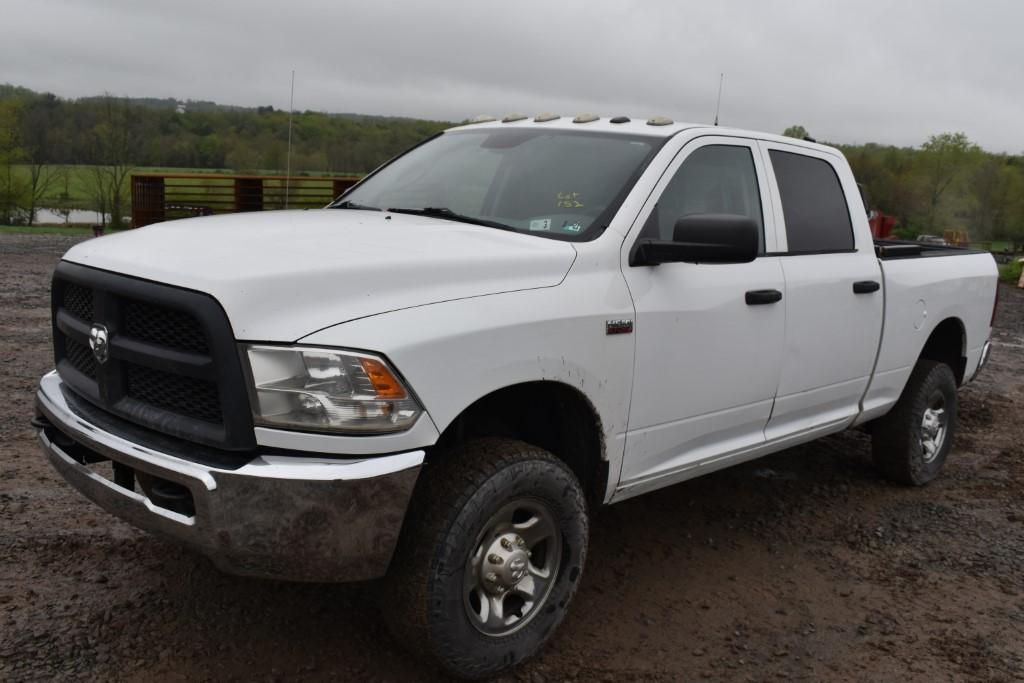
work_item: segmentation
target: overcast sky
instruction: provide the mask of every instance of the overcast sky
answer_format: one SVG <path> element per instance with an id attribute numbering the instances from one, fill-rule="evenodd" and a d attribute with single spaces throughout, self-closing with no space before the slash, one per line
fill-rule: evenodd
<path id="1" fill-rule="evenodd" d="M 776 132 L 798 122 L 821 140 L 919 145 L 932 133 L 961 130 L 988 150 L 1024 153 L 1024 0 L 719 0 L 715 2 L 653 1 L 514 1 L 256 0 L 0 0 L 0 80 L 69 97 L 103 94 L 204 99 L 226 104 L 288 106 L 289 72 L 296 70 L 295 109 L 403 115 L 456 121 L 481 113 L 536 112 L 626 114 L 642 118 L 661 113 L 683 121 L 711 122 L 721 71 L 726 75 L 720 115 L 723 124 Z"/>

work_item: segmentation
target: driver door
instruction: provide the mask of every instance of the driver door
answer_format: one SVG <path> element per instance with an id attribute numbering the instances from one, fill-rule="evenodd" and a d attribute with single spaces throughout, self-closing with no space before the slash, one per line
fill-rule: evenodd
<path id="1" fill-rule="evenodd" d="M 770 417 L 782 365 L 785 327 L 785 300 L 747 302 L 746 293 L 755 290 L 786 291 L 779 257 L 764 255 L 775 250 L 774 218 L 763 165 L 755 140 L 705 135 L 684 144 L 645 205 L 623 246 L 622 268 L 636 308 L 634 381 L 620 485 L 621 498 L 681 480 L 696 466 L 764 444 L 764 429 Z M 683 216 L 704 213 L 747 215 L 762 227 L 758 259 L 744 264 L 665 263 L 655 266 L 629 267 L 628 254 L 636 240 L 643 237 L 671 239 L 675 221 Z"/>

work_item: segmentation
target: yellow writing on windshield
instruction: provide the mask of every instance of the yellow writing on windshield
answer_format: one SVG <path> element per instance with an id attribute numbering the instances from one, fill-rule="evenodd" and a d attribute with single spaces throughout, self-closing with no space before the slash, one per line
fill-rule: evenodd
<path id="1" fill-rule="evenodd" d="M 584 204 L 580 200 L 580 193 L 576 192 L 558 192 L 556 195 L 556 206 L 559 208 L 583 208 Z"/>

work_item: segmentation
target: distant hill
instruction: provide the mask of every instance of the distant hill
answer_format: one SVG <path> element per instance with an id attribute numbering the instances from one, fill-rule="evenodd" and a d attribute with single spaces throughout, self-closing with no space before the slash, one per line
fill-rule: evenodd
<path id="1" fill-rule="evenodd" d="M 287 153 L 288 113 L 269 106 L 243 107 L 207 101 L 165 98 L 120 98 L 102 96 L 67 99 L 13 85 L 0 85 L 0 167 L 22 164 L 97 165 L 108 167 L 161 167 L 272 172 L 285 170 Z M 919 232 L 942 234 L 946 230 L 969 230 L 972 239 L 989 238 L 1024 241 L 1024 156 L 986 153 L 960 133 L 934 134 L 921 148 L 901 148 L 872 144 L 841 146 L 871 202 L 869 207 L 897 216 L 900 236 L 912 237 Z M 424 139 L 453 124 L 441 121 L 366 114 L 305 111 L 294 114 L 291 165 L 292 173 L 365 173 Z M 9 215 L 17 197 L 32 193 L 5 180 L 15 175 L 0 173 L 0 216 Z M 788 131 L 797 137 L 807 133 L 800 126 Z"/>
<path id="2" fill-rule="evenodd" d="M 261 114 L 280 111 L 269 105 L 252 107 L 219 103 L 207 100 L 179 99 L 172 97 L 159 98 L 149 97 L 125 97 L 115 96 L 115 98 L 131 105 L 150 109 L 175 111 L 181 107 L 187 112 L 251 112 Z M 306 110 L 300 113 L 317 114 L 359 120 L 392 121 L 428 121 L 430 120 L 408 117 L 348 112 L 320 112 L 313 110 Z M 3 83 L 0 87 L 0 99 L 9 98 L 30 98 L 51 95 L 51 93 L 39 93 L 23 87 Z M 66 102 L 93 103 L 105 101 L 112 96 L 107 94 L 74 98 L 59 98 Z"/>
<path id="3" fill-rule="evenodd" d="M 18 110 L 24 139 L 34 139 L 33 152 L 42 162 L 61 164 L 103 164 L 105 151 L 95 138 L 97 127 L 115 117 L 119 123 L 116 127 L 131 138 L 129 163 L 139 166 L 199 168 L 227 168 L 241 171 L 284 169 L 288 133 L 286 112 L 269 106 L 245 107 L 200 100 L 181 100 L 173 98 L 94 96 L 71 99 L 7 84 L 0 86 L 0 104 Z M 294 113 L 292 167 L 295 172 L 331 172 L 364 173 L 428 136 L 454 124 L 413 118 L 351 113 L 329 113 L 308 111 Z"/>

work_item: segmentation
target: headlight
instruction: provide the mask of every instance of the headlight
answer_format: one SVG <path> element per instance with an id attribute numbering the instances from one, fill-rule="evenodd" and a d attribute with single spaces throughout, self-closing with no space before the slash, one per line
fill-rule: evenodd
<path id="1" fill-rule="evenodd" d="M 332 431 L 352 433 L 384 433 L 401 431 L 410 428 L 423 410 L 384 359 L 370 354 L 334 349 L 245 345 L 253 380 L 251 389 L 254 418 L 257 425 L 316 431 Z"/>

